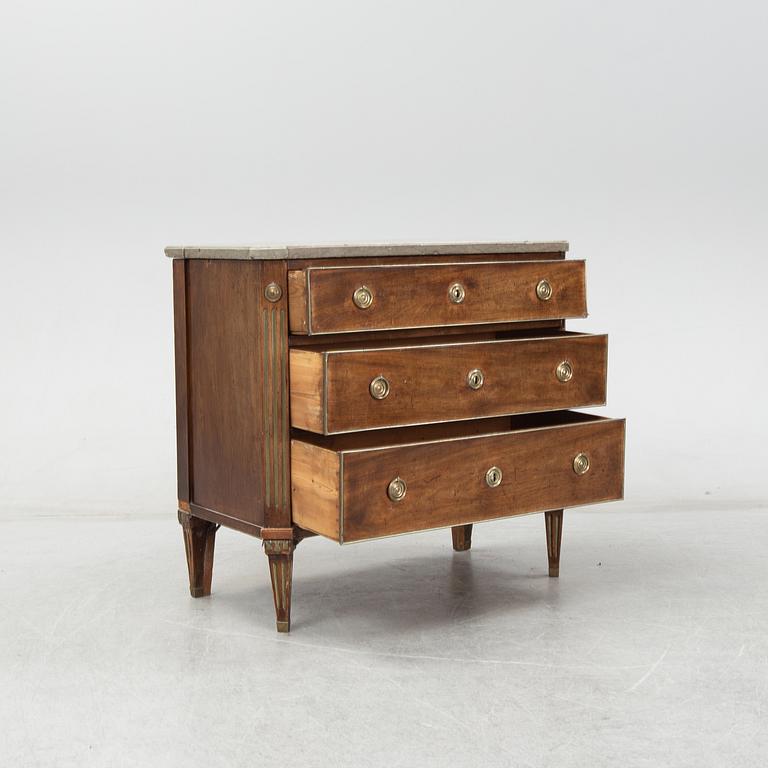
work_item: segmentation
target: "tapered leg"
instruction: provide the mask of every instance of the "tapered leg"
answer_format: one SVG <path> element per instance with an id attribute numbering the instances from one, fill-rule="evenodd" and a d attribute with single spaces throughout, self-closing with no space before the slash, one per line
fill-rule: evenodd
<path id="1" fill-rule="evenodd" d="M 269 566 L 272 585 L 276 617 L 276 627 L 278 632 L 290 632 L 290 624 L 293 553 L 295 546 L 295 541 L 291 539 L 264 539 L 264 548 L 269 560 Z"/>
<path id="2" fill-rule="evenodd" d="M 471 548 L 472 524 L 453 526 L 452 531 L 453 549 L 456 551 L 467 551 Z"/>
<path id="3" fill-rule="evenodd" d="M 545 512 L 545 518 L 546 536 L 549 567 L 549 577 L 559 577 L 559 567 L 562 535 L 563 513 L 563 509 L 550 511 Z"/>
<path id="4" fill-rule="evenodd" d="M 179 509 L 178 518 L 182 527 L 189 575 L 190 593 L 193 597 L 209 596 L 211 592 L 212 572 L 216 530 L 220 526 L 194 516 Z"/>

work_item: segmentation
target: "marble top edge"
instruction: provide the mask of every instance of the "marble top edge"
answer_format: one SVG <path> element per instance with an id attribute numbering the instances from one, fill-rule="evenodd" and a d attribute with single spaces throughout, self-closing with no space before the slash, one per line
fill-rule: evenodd
<path id="1" fill-rule="evenodd" d="M 165 248 L 165 253 L 169 258 L 236 259 L 272 260 L 285 259 L 318 259 L 350 257 L 473 255 L 536 252 L 566 252 L 570 246 L 567 241 L 520 241 L 516 242 L 465 242 L 443 243 L 374 243 L 311 245 L 217 246 L 170 246 Z"/>

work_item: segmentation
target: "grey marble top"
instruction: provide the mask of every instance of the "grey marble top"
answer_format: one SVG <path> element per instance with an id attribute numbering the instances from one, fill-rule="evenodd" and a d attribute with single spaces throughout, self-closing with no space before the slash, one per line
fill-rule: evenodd
<path id="1" fill-rule="evenodd" d="M 529 241 L 512 242 L 413 243 L 378 243 L 311 245 L 273 245 L 228 247 L 222 246 L 170 246 L 165 249 L 165 255 L 171 258 L 236 259 L 274 260 L 279 259 L 321 259 L 347 257 L 423 256 L 477 255 L 507 253 L 544 252 L 563 252 L 568 250 L 568 243 L 564 241 L 535 242 Z"/>

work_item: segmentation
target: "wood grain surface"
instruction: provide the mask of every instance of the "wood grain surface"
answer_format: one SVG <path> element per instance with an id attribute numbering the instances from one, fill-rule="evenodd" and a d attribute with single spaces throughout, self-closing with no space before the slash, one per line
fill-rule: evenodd
<path id="1" fill-rule="evenodd" d="M 460 262 L 445 264 L 333 267 L 316 267 L 288 271 L 291 333 L 306 334 L 495 323 L 584 317 L 586 313 L 585 274 L 583 261 L 551 260 L 495 262 Z M 368 309 L 360 309 L 353 303 L 353 293 L 363 285 L 373 292 L 373 303 Z M 536 286 L 543 278 L 550 282 L 554 294 L 544 302 L 536 296 Z M 462 303 L 452 303 L 448 289 L 455 283 L 461 284 L 466 292 Z"/>
<path id="2" fill-rule="evenodd" d="M 177 448 L 177 496 L 180 503 L 188 503 L 190 499 L 189 434 L 189 396 L 187 327 L 188 323 L 187 302 L 187 288 L 186 265 L 184 261 L 176 260 L 173 264 L 174 345 L 175 363 L 176 444 Z"/>
<path id="3" fill-rule="evenodd" d="M 291 387 L 291 419 L 294 427 L 325 434 L 384 427 L 495 416 L 499 415 L 600 405 L 606 402 L 607 335 L 562 334 L 551 337 L 361 349 L 290 349 Z M 370 381 L 382 375 L 389 383 L 389 393 L 383 400 L 374 399 L 369 392 Z M 564 383 L 558 380 L 555 369 L 563 361 L 568 361 L 573 371 L 572 379 Z M 479 389 L 470 389 L 467 379 L 471 370 L 481 370 L 484 381 Z"/>
<path id="4" fill-rule="evenodd" d="M 294 439 L 291 445 L 291 465 L 293 522 L 300 527 L 328 537 L 338 541 L 340 537 L 340 478 L 341 453 L 321 449 L 314 445 Z"/>
<path id="5" fill-rule="evenodd" d="M 335 538 L 331 521 L 319 532 L 343 543 L 432 528 L 462 525 L 478 521 L 622 498 L 624 470 L 624 421 L 577 414 L 564 415 L 559 425 L 555 414 L 548 414 L 543 427 L 440 441 L 427 441 L 411 445 L 386 442 L 386 431 L 377 434 L 382 444 L 377 446 L 340 452 L 341 485 L 335 507 L 328 505 L 325 517 L 341 516 L 341 530 Z M 392 502 L 387 495 L 388 484 L 397 476 L 407 482 L 407 494 L 401 502 Z M 585 452 L 591 464 L 588 473 L 578 476 L 572 467 L 575 455 Z M 484 477 L 492 465 L 500 468 L 504 476 L 499 487 L 488 487 Z M 320 451 L 334 455 L 334 450 L 317 443 L 307 443 L 299 450 Z M 308 483 L 308 477 L 295 475 L 293 479 L 295 490 Z M 297 494 L 294 501 L 294 515 L 304 516 Z M 331 464 L 331 455 L 315 460 Z"/>
<path id="6" fill-rule="evenodd" d="M 260 435 L 262 447 L 263 475 L 264 525 L 270 527 L 291 527 L 290 502 L 289 391 L 287 293 L 287 269 L 284 261 L 262 262 L 261 284 L 253 299 L 258 306 L 260 333 L 260 375 L 254 384 L 260 391 L 262 403 L 262 420 L 260 424 Z M 280 287 L 280 296 L 275 302 L 265 298 L 265 289 L 270 283 Z"/>
<path id="7" fill-rule="evenodd" d="M 259 353 L 262 341 L 258 296 L 261 290 L 261 266 L 258 262 L 193 260 L 187 262 L 187 347 L 189 394 L 189 433 L 191 480 L 191 500 L 197 505 L 252 524 L 263 524 L 263 479 L 261 445 L 262 401 Z"/>

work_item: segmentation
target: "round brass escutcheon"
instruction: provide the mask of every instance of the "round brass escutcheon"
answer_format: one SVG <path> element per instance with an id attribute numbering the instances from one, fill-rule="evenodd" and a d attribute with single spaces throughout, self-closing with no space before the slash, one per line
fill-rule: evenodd
<path id="1" fill-rule="evenodd" d="M 502 470 L 498 466 L 493 466 L 487 470 L 485 477 L 485 481 L 488 486 L 492 488 L 497 487 L 501 484 L 503 476 Z"/>
<path id="2" fill-rule="evenodd" d="M 573 460 L 573 470 L 578 475 L 584 475 L 590 468 L 590 461 L 588 456 L 584 453 L 578 453 Z"/>
<path id="3" fill-rule="evenodd" d="M 370 382 L 369 389 L 371 397 L 377 400 L 382 400 L 387 397 L 390 391 L 390 385 L 387 379 L 383 376 L 379 375 Z"/>
<path id="4" fill-rule="evenodd" d="M 387 494 L 390 500 L 394 502 L 399 502 L 406 496 L 407 490 L 407 484 L 402 478 L 397 477 L 389 483 L 387 490 Z"/>
<path id="5" fill-rule="evenodd" d="M 449 291 L 448 291 L 450 299 L 453 303 L 458 304 L 462 303 L 465 297 L 465 291 L 464 286 L 457 282 L 452 284 L 449 288 Z"/>
<path id="6" fill-rule="evenodd" d="M 353 297 L 353 301 L 356 306 L 361 309 L 368 309 L 373 303 L 374 298 L 371 290 L 366 286 L 364 285 L 357 288 L 354 292 Z"/>
<path id="7" fill-rule="evenodd" d="M 546 301 L 550 300 L 553 294 L 553 290 L 551 285 L 547 279 L 543 279 L 538 282 L 536 289 L 536 294 L 538 298 L 542 301 Z"/>
<path id="8" fill-rule="evenodd" d="M 273 303 L 279 301 L 282 296 L 282 289 L 276 282 L 270 282 L 266 287 L 264 291 L 265 298 L 269 301 Z"/>
<path id="9" fill-rule="evenodd" d="M 470 389 L 475 390 L 479 390 L 483 386 L 484 382 L 484 375 L 480 369 L 473 369 L 468 373 L 467 378 L 467 384 Z"/>
<path id="10" fill-rule="evenodd" d="M 564 360 L 558 364 L 555 370 L 556 377 L 561 383 L 565 383 L 571 380 L 573 376 L 573 367 L 570 361 Z"/>

